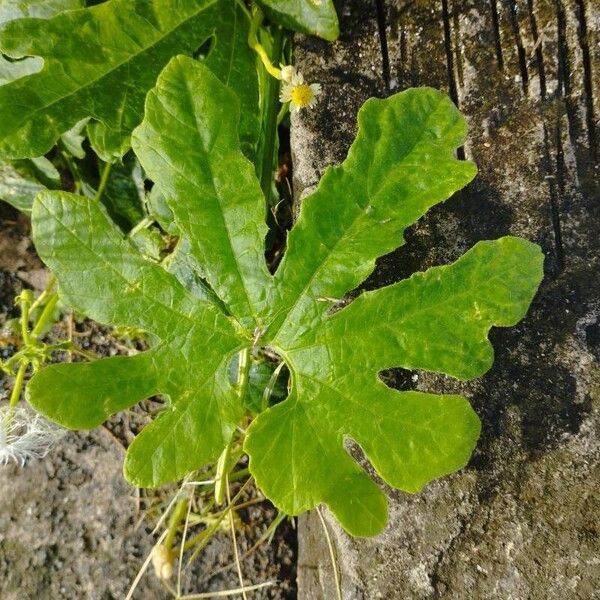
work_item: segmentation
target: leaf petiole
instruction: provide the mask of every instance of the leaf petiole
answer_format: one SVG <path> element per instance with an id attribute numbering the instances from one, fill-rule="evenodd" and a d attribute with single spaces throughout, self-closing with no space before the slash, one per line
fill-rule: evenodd
<path id="1" fill-rule="evenodd" d="M 166 537 L 163 545 L 164 545 L 170 552 L 173 546 L 178 527 L 185 517 L 188 510 L 188 499 L 186 498 L 178 502 L 172 514 L 170 519 Z"/>
<path id="2" fill-rule="evenodd" d="M 238 370 L 236 386 L 237 387 L 239 400 L 243 404 L 245 398 L 249 380 L 250 362 L 250 348 L 242 349 L 239 354 Z"/>
<path id="3" fill-rule="evenodd" d="M 9 405 L 11 409 L 15 407 L 19 400 L 21 395 L 23 385 L 26 372 L 29 365 L 29 360 L 26 359 L 22 361 L 19 367 L 9 401 Z"/>
<path id="4" fill-rule="evenodd" d="M 262 10 L 254 6 L 248 37 L 248 44 L 258 55 L 268 73 L 277 80 L 281 80 L 281 70 L 274 66 L 267 52 L 258 39 L 258 32 L 262 24 L 263 18 Z M 280 26 L 277 30 L 281 31 Z"/>
<path id="5" fill-rule="evenodd" d="M 59 299 L 58 293 L 55 293 L 50 296 L 31 333 L 32 337 L 35 339 L 42 334 L 47 325 L 49 324 L 52 319 L 53 314 Z"/>
<path id="6" fill-rule="evenodd" d="M 51 276 L 45 288 L 39 296 L 35 300 L 31 306 L 30 312 L 36 310 L 39 306 L 45 302 L 48 297 L 52 292 L 52 290 L 56 284 L 56 278 L 53 276 Z"/>
<path id="7" fill-rule="evenodd" d="M 95 197 L 95 201 L 99 202 L 101 199 L 107 184 L 113 164 L 112 162 L 106 162 L 102 170 L 99 185 Z"/>
<path id="8" fill-rule="evenodd" d="M 21 333 L 25 346 L 30 346 L 29 319 L 33 298 L 31 290 L 23 290 L 18 297 L 20 303 L 21 313 Z"/>
<path id="9" fill-rule="evenodd" d="M 269 402 L 272 395 L 279 376 L 285 364 L 284 362 L 281 362 L 276 368 L 273 372 L 266 387 L 265 388 L 263 394 L 261 408 L 261 412 L 265 411 L 269 406 Z"/>

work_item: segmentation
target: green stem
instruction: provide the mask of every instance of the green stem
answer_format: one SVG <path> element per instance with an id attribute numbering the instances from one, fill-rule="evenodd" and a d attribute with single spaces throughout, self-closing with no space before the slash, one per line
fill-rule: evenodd
<path id="1" fill-rule="evenodd" d="M 253 14 L 251 19 L 250 28 L 248 36 L 248 44 L 258 55 L 268 73 L 277 80 L 281 80 L 281 70 L 274 66 L 273 62 L 260 42 L 258 38 L 258 32 L 263 20 L 263 15 L 260 9 L 254 8 Z M 279 57 L 280 52 L 273 54 L 276 59 Z M 281 27 L 277 29 L 281 31 Z"/>
<path id="2" fill-rule="evenodd" d="M 229 474 L 229 478 L 230 482 L 235 481 L 242 479 L 250 474 L 250 472 L 248 468 L 244 468 Z"/>
<path id="3" fill-rule="evenodd" d="M 163 544 L 169 551 L 172 549 L 177 531 L 179 525 L 186 515 L 188 508 L 188 500 L 185 499 L 178 502 L 171 516 L 167 534 Z"/>
<path id="4" fill-rule="evenodd" d="M 249 380 L 250 360 L 250 348 L 242 349 L 239 354 L 238 375 L 236 386 L 238 391 L 240 401 L 243 405 L 245 398 Z"/>
<path id="5" fill-rule="evenodd" d="M 264 133 L 262 141 L 262 156 L 259 156 L 261 168 L 260 178 L 261 182 L 261 187 L 267 201 L 267 206 L 271 206 L 271 197 L 274 174 L 274 161 L 278 129 L 279 99 L 280 83 L 279 79 L 267 78 L 265 85 L 265 90 L 263 106 L 263 113 Z M 284 35 L 282 28 L 278 27 L 274 30 L 273 41 L 273 47 L 272 54 L 275 59 L 281 57 L 283 47 Z"/>
<path id="6" fill-rule="evenodd" d="M 24 290 L 20 295 L 21 319 L 21 332 L 23 341 L 26 346 L 30 345 L 29 320 L 30 312 L 32 304 L 32 294 L 30 290 Z"/>
<path id="7" fill-rule="evenodd" d="M 235 509 L 235 505 L 252 481 L 250 477 L 242 486 L 235 496 L 224 510 L 216 516 L 214 523 L 205 530 L 199 533 L 185 542 L 184 546 L 184 550 L 187 550 L 195 546 L 197 546 L 191 556 L 187 561 L 187 565 L 191 564 L 206 545 L 210 539 L 215 533 L 224 519 L 224 518 L 228 516 L 229 512 Z"/>
<path id="8" fill-rule="evenodd" d="M 13 388 L 11 394 L 9 402 L 10 408 L 14 408 L 18 402 L 20 398 L 25 376 L 29 364 L 29 360 L 24 360 L 20 365 L 19 369 L 16 376 Z"/>
<path id="9" fill-rule="evenodd" d="M 59 298 L 57 293 L 53 293 L 50 297 L 39 318 L 38 319 L 32 332 L 32 336 L 36 338 L 41 334 L 46 326 L 51 320 L 54 313 L 55 308 Z"/>
<path id="10" fill-rule="evenodd" d="M 286 102 L 286 103 L 282 104 L 282 105 L 277 117 L 277 125 L 281 125 L 281 124 L 286 116 L 289 112 L 290 110 L 290 104 Z"/>
<path id="11" fill-rule="evenodd" d="M 271 544 L 271 539 L 280 523 L 288 516 L 280 511 L 263 534 L 259 538 L 253 545 L 240 556 L 240 560 L 243 560 L 257 550 L 260 545 L 266 541 Z M 228 570 L 235 566 L 235 562 L 232 562 L 212 572 L 201 580 L 201 584 L 213 578 L 219 574 Z"/>
<path id="12" fill-rule="evenodd" d="M 112 167 L 113 163 L 107 162 L 104 166 L 101 176 L 99 186 L 96 193 L 95 197 L 95 201 L 98 202 L 100 201 L 105 190 Z"/>
<path id="13" fill-rule="evenodd" d="M 80 172 L 70 153 L 66 148 L 61 140 L 59 144 L 61 151 L 62 156 L 70 172 L 73 179 L 74 185 L 74 193 L 80 194 L 82 188 L 82 184 Z"/>
<path id="14" fill-rule="evenodd" d="M 263 394 L 261 406 L 261 411 L 264 412 L 269 406 L 269 402 L 278 378 L 281 371 L 285 363 L 281 362 L 276 368 L 273 372 L 266 387 L 265 388 Z"/>
<path id="15" fill-rule="evenodd" d="M 20 350 L 9 358 L 3 364 L 2 362 L 3 369 L 7 371 L 11 374 L 13 373 L 12 369 L 13 365 L 19 363 L 26 355 L 26 350 Z"/>
<path id="16" fill-rule="evenodd" d="M 138 232 L 151 226 L 156 220 L 151 217 L 145 217 L 129 231 L 128 235 L 130 238 L 135 236 Z"/>
<path id="17" fill-rule="evenodd" d="M 227 471 L 229 466 L 232 441 L 230 441 L 221 454 L 217 463 L 215 478 L 215 502 L 217 506 L 221 505 L 223 503 L 225 496 L 225 489 L 228 480 L 227 475 Z"/>
<path id="18" fill-rule="evenodd" d="M 251 15 L 250 12 L 244 2 L 244 0 L 236 0 L 236 4 L 239 6 L 249 19 L 251 19 Z"/>
<path id="19" fill-rule="evenodd" d="M 50 294 L 56 283 L 56 278 L 53 276 L 51 276 L 44 290 L 33 303 L 30 310 L 33 311 L 39 306 L 46 301 L 46 299 Z"/>

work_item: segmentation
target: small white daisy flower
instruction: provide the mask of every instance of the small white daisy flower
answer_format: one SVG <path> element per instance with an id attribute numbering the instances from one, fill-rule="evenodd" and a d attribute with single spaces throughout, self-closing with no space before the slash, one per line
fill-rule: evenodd
<path id="1" fill-rule="evenodd" d="M 43 458 L 64 434 L 64 430 L 46 420 L 40 415 L 25 407 L 16 407 L 11 410 L 8 406 L 2 406 L 0 410 L 0 466 L 13 462 L 23 467 L 27 460 L 33 458 Z"/>
<path id="2" fill-rule="evenodd" d="M 316 104 L 321 91 L 321 85 L 317 83 L 309 84 L 305 83 L 303 75 L 291 67 L 292 71 L 286 72 L 286 79 L 283 79 L 283 69 L 282 72 L 282 79 L 283 83 L 279 100 L 283 103 L 289 102 L 292 110 L 297 111 L 308 107 L 312 108 Z"/>

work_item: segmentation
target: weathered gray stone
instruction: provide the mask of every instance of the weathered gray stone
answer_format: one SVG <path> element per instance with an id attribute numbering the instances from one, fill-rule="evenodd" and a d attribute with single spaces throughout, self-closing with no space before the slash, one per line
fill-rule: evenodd
<path id="1" fill-rule="evenodd" d="M 345 599 L 399 598 L 586 599 L 600 597 L 600 329 L 600 176 L 598 164 L 600 77 L 600 6 L 585 0 L 435 1 L 426 0 L 371 2 L 339 2 L 343 39 L 332 45 L 300 37 L 295 59 L 308 80 L 324 83 L 324 99 L 317 109 L 293 119 L 294 179 L 298 199 L 312 188 L 327 165 L 342 160 L 354 135 L 356 110 L 369 95 L 382 95 L 414 85 L 432 85 L 448 91 L 469 119 L 471 133 L 463 154 L 479 163 L 480 175 L 468 188 L 432 211 L 406 234 L 407 246 L 383 259 L 365 287 L 383 286 L 429 266 L 453 261 L 477 241 L 512 233 L 540 243 L 546 255 L 546 278 L 527 318 L 514 329 L 491 331 L 496 353 L 496 365 L 485 377 L 467 384 L 426 373 L 391 372 L 386 377 L 394 385 L 438 392 L 459 392 L 469 398 L 484 422 L 481 441 L 468 469 L 431 485 L 415 497 L 390 490 L 390 522 L 383 535 L 371 540 L 352 540 L 325 514 L 334 540 Z M 299 551 L 299 599 L 335 598 L 332 569 L 322 528 L 316 514 L 301 519 Z M 377 25 L 385 34 L 382 52 Z"/>
<path id="2" fill-rule="evenodd" d="M 139 568 L 153 545 L 144 527 L 135 527 L 141 515 L 136 511 L 136 491 L 125 482 L 120 471 L 124 453 L 106 430 L 99 429 L 89 434 L 70 434 L 60 442 L 59 447 L 43 460 L 32 461 L 22 469 L 16 466 L 0 468 L 0 594 L 3 600 L 27 600 L 37 598 L 45 600 L 84 598 L 92 600 L 124 598 Z M 143 578 L 135 598 L 163 599 L 167 595 L 154 576 Z"/>

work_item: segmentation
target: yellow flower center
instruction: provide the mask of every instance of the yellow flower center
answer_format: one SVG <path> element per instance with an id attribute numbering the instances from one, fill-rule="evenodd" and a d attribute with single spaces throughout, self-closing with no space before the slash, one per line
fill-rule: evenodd
<path id="1" fill-rule="evenodd" d="M 314 93 L 309 84 L 301 84 L 293 87 L 291 94 L 291 103 L 301 108 L 308 107 L 314 98 Z"/>

